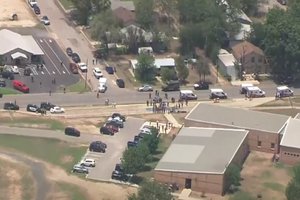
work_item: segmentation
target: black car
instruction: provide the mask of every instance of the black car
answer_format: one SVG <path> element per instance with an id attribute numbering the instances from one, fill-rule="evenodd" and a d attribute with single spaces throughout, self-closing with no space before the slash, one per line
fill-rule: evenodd
<path id="1" fill-rule="evenodd" d="M 194 90 L 208 90 L 209 88 L 209 83 L 207 82 L 201 81 L 194 84 Z"/>
<path id="2" fill-rule="evenodd" d="M 33 9 L 35 13 L 35 14 L 39 15 L 40 13 L 40 9 L 37 4 L 33 4 Z"/>
<path id="3" fill-rule="evenodd" d="M 67 49 L 66 47 L 66 52 L 68 56 L 72 56 L 73 54 L 73 52 L 71 48 L 69 46 Z"/>
<path id="4" fill-rule="evenodd" d="M 121 164 L 116 164 L 115 167 L 115 171 L 124 172 L 124 170 Z"/>
<path id="5" fill-rule="evenodd" d="M 136 147 L 138 146 L 138 142 L 134 141 L 128 141 L 127 144 L 127 148 Z"/>
<path id="6" fill-rule="evenodd" d="M 78 54 L 77 53 L 73 53 L 71 57 L 72 57 L 72 60 L 76 63 L 80 63 L 81 61 L 81 60 Z"/>
<path id="7" fill-rule="evenodd" d="M 32 71 L 30 67 L 26 67 L 24 70 L 24 76 L 30 76 L 32 73 Z"/>
<path id="8" fill-rule="evenodd" d="M 90 142 L 89 151 L 98 152 L 100 152 L 105 153 L 106 151 L 107 145 L 104 143 L 100 141 L 95 141 L 91 143 Z"/>
<path id="9" fill-rule="evenodd" d="M 2 107 L 6 110 L 19 110 L 19 106 L 14 103 L 10 102 L 6 102 L 5 104 L 4 102 L 4 107 Z"/>
<path id="10" fill-rule="evenodd" d="M 118 118 L 122 119 L 123 123 L 124 122 L 126 121 L 126 117 L 123 115 L 119 113 L 113 113 L 112 116 L 112 118 L 120 117 Z"/>
<path id="11" fill-rule="evenodd" d="M 51 108 L 55 107 L 55 105 L 49 102 L 41 102 L 40 108 L 50 111 Z"/>
<path id="12" fill-rule="evenodd" d="M 3 71 L 2 74 L 2 78 L 6 78 L 12 80 L 14 80 L 14 76 L 13 72 L 9 71 Z"/>
<path id="13" fill-rule="evenodd" d="M 110 66 L 106 66 L 106 68 L 105 68 L 108 74 L 114 74 L 114 68 Z"/>
<path id="14" fill-rule="evenodd" d="M 26 108 L 27 111 L 30 112 L 41 112 L 41 110 L 37 105 L 33 104 L 28 104 Z"/>
<path id="15" fill-rule="evenodd" d="M 114 135 L 114 131 L 113 130 L 109 128 L 104 126 L 105 127 L 101 127 L 100 129 L 100 133 L 103 134 L 110 135 Z"/>
<path id="16" fill-rule="evenodd" d="M 119 88 L 125 88 L 125 83 L 123 79 L 117 79 L 116 81 L 116 85 L 117 84 Z"/>
<path id="17" fill-rule="evenodd" d="M 6 87 L 6 81 L 4 79 L 0 79 L 0 87 Z"/>
<path id="18" fill-rule="evenodd" d="M 114 120 L 107 122 L 106 125 L 112 125 L 117 127 L 122 128 L 124 127 L 124 123 L 120 121 Z"/>
<path id="19" fill-rule="evenodd" d="M 128 181 L 129 179 L 129 177 L 125 174 L 123 173 L 125 172 L 117 171 L 116 170 L 112 172 L 112 174 L 111 178 L 117 180 L 124 181 Z"/>
<path id="20" fill-rule="evenodd" d="M 65 130 L 65 135 L 73 136 L 80 137 L 80 131 L 72 127 L 66 127 Z"/>
<path id="21" fill-rule="evenodd" d="M 138 143 L 144 138 L 139 135 L 135 135 L 137 136 L 134 136 L 134 142 Z"/>

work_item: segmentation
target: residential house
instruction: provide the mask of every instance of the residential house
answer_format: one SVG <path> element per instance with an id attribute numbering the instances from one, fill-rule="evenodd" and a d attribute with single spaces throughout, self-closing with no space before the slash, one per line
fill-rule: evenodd
<path id="1" fill-rule="evenodd" d="M 244 41 L 237 44 L 232 47 L 232 53 L 236 59 L 236 60 L 240 62 L 243 71 L 247 74 L 258 73 L 258 74 L 265 73 L 269 73 L 268 64 L 267 66 L 266 61 L 264 53 L 260 48 L 247 41 Z"/>

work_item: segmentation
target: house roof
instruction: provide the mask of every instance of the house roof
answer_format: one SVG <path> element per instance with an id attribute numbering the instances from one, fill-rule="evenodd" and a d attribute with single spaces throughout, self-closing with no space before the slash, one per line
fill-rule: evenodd
<path id="1" fill-rule="evenodd" d="M 184 119 L 199 122 L 203 122 L 213 124 L 228 126 L 237 128 L 241 128 L 249 130 L 256 130 L 274 133 L 279 133 L 283 128 L 290 117 L 285 115 L 274 114 L 265 112 L 255 111 L 239 108 L 235 108 L 215 105 L 211 104 L 200 103 L 191 110 L 191 112 Z"/>
<path id="2" fill-rule="evenodd" d="M 160 171 L 187 172 L 198 173 L 202 173 L 223 174 L 228 166 L 231 162 L 239 148 L 248 134 L 248 131 L 236 129 L 220 129 L 210 128 L 188 127 L 183 127 L 157 165 L 155 170 Z"/>
<path id="3" fill-rule="evenodd" d="M 280 145 L 282 146 L 296 148 L 300 148 L 300 131 L 299 133 L 300 127 L 300 121 L 299 119 L 295 119 L 291 118 L 288 122 L 286 127 L 283 133 L 283 136 Z"/>
<path id="4" fill-rule="evenodd" d="M 171 67 L 175 66 L 175 60 L 172 58 L 156 58 L 154 61 L 154 66 L 155 64 L 156 68 L 160 69 L 162 67 Z M 138 62 L 136 59 L 132 59 L 134 60 L 130 60 L 131 64 L 133 68 L 134 69 L 135 69 Z"/>
<path id="5" fill-rule="evenodd" d="M 134 23 L 136 19 L 135 14 L 134 12 L 123 7 L 119 7 L 114 10 L 113 11 L 114 16 L 119 20 L 122 21 L 125 26 Z"/>
<path id="6" fill-rule="evenodd" d="M 236 59 L 238 60 L 243 56 L 247 56 L 249 54 L 253 53 L 258 54 L 262 56 L 264 56 L 264 52 L 258 47 L 247 41 L 243 41 L 243 42 L 237 44 L 232 47 L 232 52 Z"/>
<path id="7" fill-rule="evenodd" d="M 120 7 L 126 8 L 127 9 L 131 11 L 135 11 L 135 7 L 133 1 L 129 1 L 115 0 L 111 0 L 111 9 L 114 10 Z"/>
<path id="8" fill-rule="evenodd" d="M 225 54 L 219 54 L 218 57 L 220 61 L 224 64 L 224 66 L 228 67 L 230 66 L 234 66 L 236 62 L 236 60 L 234 56 L 232 55 L 234 54 L 231 54 L 227 53 L 229 54 L 223 53 Z"/>
<path id="9" fill-rule="evenodd" d="M 143 29 L 136 25 L 133 24 L 129 25 L 121 29 L 120 32 L 126 36 L 127 37 L 129 37 L 129 30 L 133 31 L 134 34 L 135 32 L 138 37 L 140 33 L 140 31 L 143 36 L 146 42 L 152 42 L 153 36 L 154 35 L 150 32 L 147 32 Z"/>
<path id="10" fill-rule="evenodd" d="M 0 29 L 0 55 L 6 54 L 7 53 L 13 50 L 17 49 L 21 49 L 28 52 L 33 54 L 34 55 L 42 55 L 44 54 L 42 50 L 38 45 L 32 36 L 28 35 L 24 35 L 24 36 L 6 29 L 2 29 L 1 31 Z"/>
<path id="11" fill-rule="evenodd" d="M 247 24 L 240 23 L 242 24 L 240 24 L 241 26 L 239 32 L 235 35 L 234 35 L 233 39 L 239 41 L 241 41 L 247 39 L 252 30 L 251 27 L 251 25 Z"/>

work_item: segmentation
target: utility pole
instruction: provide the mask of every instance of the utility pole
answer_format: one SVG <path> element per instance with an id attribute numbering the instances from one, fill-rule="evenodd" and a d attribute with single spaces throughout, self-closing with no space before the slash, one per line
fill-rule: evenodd
<path id="1" fill-rule="evenodd" d="M 88 60 L 87 58 L 86 67 L 87 65 L 87 70 L 85 74 L 85 90 L 87 86 L 87 80 L 88 66 Z"/>

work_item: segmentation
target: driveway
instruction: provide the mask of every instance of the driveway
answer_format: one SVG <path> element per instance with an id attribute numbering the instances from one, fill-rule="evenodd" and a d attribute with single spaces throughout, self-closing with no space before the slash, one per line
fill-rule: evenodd
<path id="1" fill-rule="evenodd" d="M 113 136 L 102 136 L 102 141 L 107 144 L 107 149 L 106 153 L 102 153 L 88 152 L 86 156 L 88 158 L 94 158 L 96 162 L 96 167 L 90 169 L 90 173 L 88 174 L 87 178 L 97 180 L 103 180 L 107 181 L 111 179 L 111 174 L 115 167 L 115 164 L 120 163 L 120 159 L 123 153 L 127 146 L 127 141 L 132 140 L 145 121 L 143 119 L 137 118 L 128 117 L 123 128 L 117 133 Z"/>

